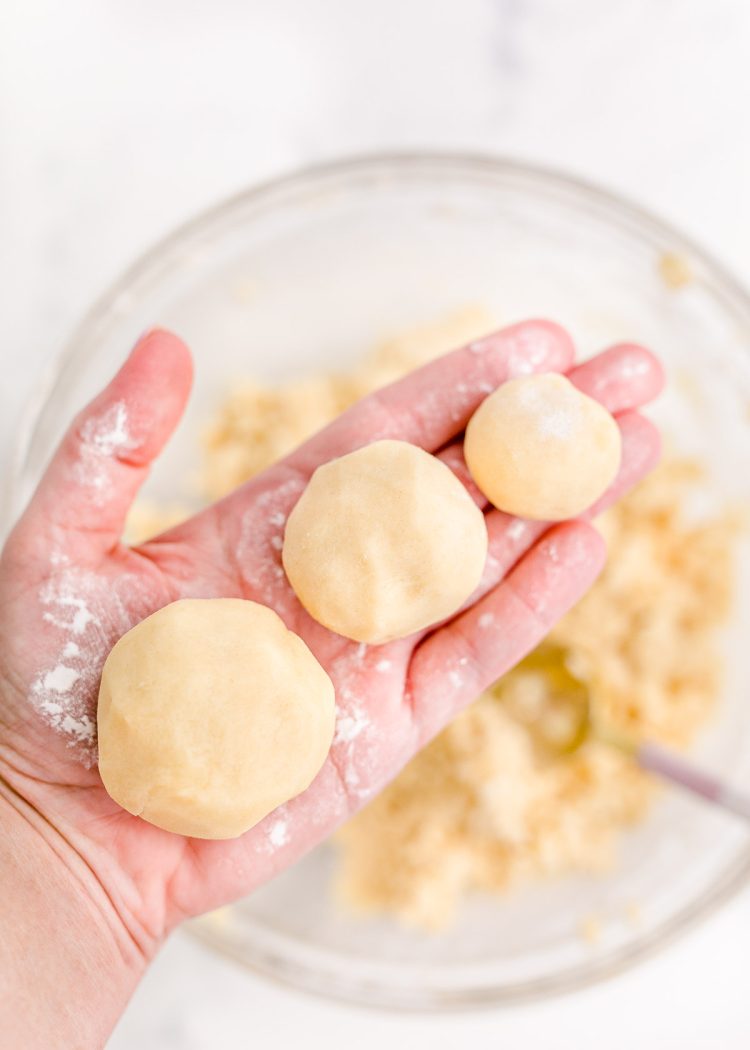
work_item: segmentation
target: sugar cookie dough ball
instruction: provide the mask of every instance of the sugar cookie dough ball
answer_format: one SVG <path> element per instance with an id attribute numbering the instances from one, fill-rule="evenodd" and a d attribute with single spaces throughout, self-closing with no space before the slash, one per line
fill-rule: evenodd
<path id="1" fill-rule="evenodd" d="M 466 430 L 464 451 L 469 470 L 477 485 L 494 505 L 505 512 L 525 518 L 554 521 L 574 517 L 590 507 L 616 477 L 621 457 L 620 432 L 612 416 L 596 401 L 580 392 L 564 377 L 553 373 L 519 378 L 506 383 L 487 398 L 472 417 Z"/>
<path id="2" fill-rule="evenodd" d="M 334 690 L 329 677 L 300 638 L 288 630 L 275 612 L 254 602 L 230 599 L 176 601 L 145 619 L 119 640 L 104 664 L 98 706 L 99 770 L 109 795 L 125 809 L 166 830 L 200 838 L 222 839 L 239 836 L 279 805 L 306 789 L 323 764 L 332 739 L 334 724 Z"/>
<path id="3" fill-rule="evenodd" d="M 295 593 L 310 614 L 329 629 L 360 642 L 379 644 L 414 633 L 456 612 L 480 582 L 487 553 L 487 534 L 483 515 L 448 467 L 422 449 L 403 441 L 382 440 L 318 467 L 286 523 L 282 562 Z"/>

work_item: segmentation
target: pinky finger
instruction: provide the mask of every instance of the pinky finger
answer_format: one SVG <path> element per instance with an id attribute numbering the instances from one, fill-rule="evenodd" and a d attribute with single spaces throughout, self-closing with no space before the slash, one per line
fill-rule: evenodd
<path id="1" fill-rule="evenodd" d="M 462 709 L 535 647 L 562 616 L 584 595 L 602 569 L 606 554 L 604 540 L 592 525 L 580 521 L 564 523 L 551 529 L 524 557 L 502 582 L 471 608 L 424 640 L 414 653 L 409 678 L 413 715 L 421 744 L 430 739 Z"/>

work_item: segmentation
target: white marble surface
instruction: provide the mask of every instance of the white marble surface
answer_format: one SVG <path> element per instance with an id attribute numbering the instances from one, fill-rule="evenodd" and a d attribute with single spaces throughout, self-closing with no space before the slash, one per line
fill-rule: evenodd
<path id="1" fill-rule="evenodd" d="M 251 181 L 311 160 L 386 147 L 462 147 L 512 154 L 561 166 L 624 192 L 682 226 L 750 282 L 750 146 L 746 111 L 750 93 L 750 6 L 743 0 L 537 0 L 212 0 L 128 0 L 5 0 L 0 11 L 0 346 L 6 378 L 0 389 L 0 448 L 10 436 L 18 406 L 82 312 L 125 264 L 178 221 Z M 750 895 L 746 895 L 662 956 L 615 981 L 568 998 L 508 1011 L 437 1018 L 378 1015 L 309 999 L 252 978 L 179 935 L 169 944 L 141 987 L 111 1042 L 113 1050 L 208 1050 L 254 1046 L 356 1045 L 363 1050 L 390 1042 L 429 1047 L 520 1045 L 536 1047 L 747 1047 L 750 1022 L 746 935 L 750 918 Z"/>

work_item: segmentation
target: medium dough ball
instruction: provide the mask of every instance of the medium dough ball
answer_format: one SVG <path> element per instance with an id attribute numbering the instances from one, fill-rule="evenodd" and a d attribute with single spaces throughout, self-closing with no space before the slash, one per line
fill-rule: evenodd
<path id="1" fill-rule="evenodd" d="M 99 768 L 106 790 L 121 807 L 166 830 L 198 838 L 223 839 L 241 835 L 279 805 L 305 790 L 322 766 L 331 743 L 334 726 L 334 688 L 328 676 L 301 639 L 288 629 L 274 611 L 253 602 L 234 599 L 179 600 L 154 613 L 123 636 L 111 651 L 103 668 L 98 707 Z"/>
<path id="2" fill-rule="evenodd" d="M 478 585 L 485 565 L 488 539 L 483 515 L 449 467 L 423 450 L 404 441 L 382 440 L 318 467 L 288 520 L 283 545 L 283 564 L 293 589 L 311 616 L 331 630 L 362 643 L 379 644 L 414 633 L 456 612 Z"/>
<path id="3" fill-rule="evenodd" d="M 552 521 L 575 517 L 587 509 L 604 493 L 618 472 L 621 456 L 621 437 L 616 422 L 603 406 L 578 390 L 564 377 L 554 373 L 515 379 L 503 385 L 486 399 L 472 417 L 466 429 L 464 453 L 472 477 L 491 503 L 503 511 L 523 518 Z"/>

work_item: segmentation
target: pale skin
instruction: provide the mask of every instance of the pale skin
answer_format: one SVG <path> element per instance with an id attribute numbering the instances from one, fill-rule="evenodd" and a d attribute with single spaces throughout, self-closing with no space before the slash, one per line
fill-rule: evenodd
<path id="1" fill-rule="evenodd" d="M 632 344 L 614 347 L 576 368 L 570 336 L 552 323 L 534 321 L 506 329 L 446 356 L 359 403 L 285 459 L 197 516 L 135 549 L 121 542 L 124 519 L 142 481 L 182 415 L 193 377 L 189 352 L 176 336 L 156 329 L 142 338 L 112 383 L 77 418 L 3 552 L 0 571 L 0 873 L 4 905 L 0 912 L 0 1031 L 12 1034 L 8 1045 L 69 1048 L 101 1046 L 164 937 L 181 921 L 245 895 L 317 844 L 392 778 L 409 758 L 488 685 L 523 657 L 594 581 L 606 557 L 602 538 L 586 519 L 554 526 L 518 521 L 488 507 L 468 478 L 460 447 L 464 425 L 486 394 L 511 376 L 534 371 L 562 371 L 615 415 L 624 438 L 621 474 L 588 518 L 626 491 L 654 465 L 659 455 L 659 435 L 638 409 L 657 395 L 663 383 L 661 368 L 649 352 Z M 78 661 L 90 669 L 74 686 L 79 707 L 95 720 L 98 672 L 118 636 L 149 613 L 180 597 L 241 597 L 271 605 L 311 648 L 336 685 L 340 727 L 364 711 L 369 726 L 357 734 L 340 732 L 326 763 L 309 790 L 236 840 L 216 842 L 185 838 L 160 830 L 120 809 L 103 790 L 92 749 L 79 730 L 52 725 L 38 707 L 34 683 L 60 659 L 65 626 L 45 618 L 41 592 L 84 584 L 92 619 L 77 626 Z M 285 519 L 317 465 L 385 436 L 410 441 L 441 456 L 456 472 L 486 514 L 491 550 L 481 587 L 464 610 L 437 629 L 380 647 L 362 648 L 315 624 L 297 601 L 280 568 L 279 539 Z M 113 406 L 125 406 L 129 439 L 118 447 L 90 441 L 99 421 L 112 417 Z"/>

